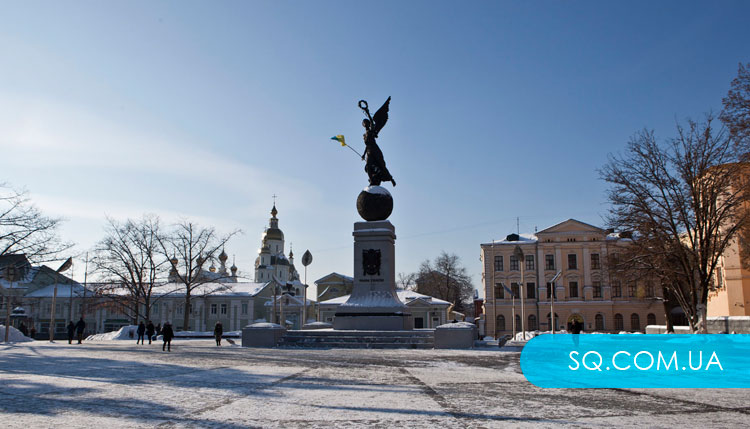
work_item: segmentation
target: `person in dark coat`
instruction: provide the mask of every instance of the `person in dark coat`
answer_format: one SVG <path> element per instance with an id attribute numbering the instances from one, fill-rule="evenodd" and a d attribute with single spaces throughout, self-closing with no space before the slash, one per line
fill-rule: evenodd
<path id="1" fill-rule="evenodd" d="M 148 336 L 149 344 L 150 345 L 154 336 L 155 332 L 155 328 L 152 322 L 148 320 L 148 324 L 146 326 L 146 335 Z"/>
<path id="2" fill-rule="evenodd" d="M 72 344 L 72 341 L 74 337 L 76 326 L 72 321 L 69 321 L 69 323 L 67 326 L 67 332 L 68 340 L 69 344 Z"/>
<path id="3" fill-rule="evenodd" d="M 36 330 L 33 324 L 30 330 L 30 338 L 35 339 L 36 334 Z"/>
<path id="4" fill-rule="evenodd" d="M 86 324 L 82 316 L 79 321 L 76 323 L 75 327 L 77 332 L 78 340 L 78 344 L 82 343 L 83 336 L 85 329 Z"/>
<path id="5" fill-rule="evenodd" d="M 217 346 L 221 346 L 221 341 L 223 333 L 223 325 L 218 320 L 215 325 L 214 334 L 216 341 Z"/>
<path id="6" fill-rule="evenodd" d="M 25 336 L 28 336 L 28 330 L 26 326 L 22 321 L 17 329 Z"/>
<path id="7" fill-rule="evenodd" d="M 570 331 L 573 335 L 573 340 L 576 347 L 578 347 L 579 343 L 579 335 L 583 330 L 583 323 L 577 320 L 572 322 L 570 329 Z"/>
<path id="8" fill-rule="evenodd" d="M 172 325 L 167 321 L 162 328 L 162 334 L 164 343 L 163 344 L 163 351 L 168 350 L 166 351 L 171 351 L 171 341 L 174 336 L 174 333 L 172 329 Z"/>
<path id="9" fill-rule="evenodd" d="M 143 345 L 144 343 L 144 336 L 146 331 L 146 327 L 143 321 L 141 321 L 138 326 L 137 331 L 137 340 L 136 344 L 140 344 Z"/>

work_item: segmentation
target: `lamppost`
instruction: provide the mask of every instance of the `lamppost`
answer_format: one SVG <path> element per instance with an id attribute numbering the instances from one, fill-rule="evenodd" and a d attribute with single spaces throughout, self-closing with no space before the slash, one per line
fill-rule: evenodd
<path id="1" fill-rule="evenodd" d="M 520 294 L 521 308 L 521 327 L 523 334 L 523 340 L 526 341 L 525 316 L 525 307 L 524 303 L 525 299 L 525 290 L 524 273 L 525 269 L 524 260 L 524 254 L 520 246 L 516 245 L 514 251 L 514 255 L 518 262 L 521 273 L 521 282 L 519 296 Z"/>
<path id="2" fill-rule="evenodd" d="M 492 272 L 492 285 L 491 285 L 493 292 L 493 309 L 494 307 L 493 316 L 495 320 L 493 324 L 494 328 L 494 339 L 499 339 L 497 334 L 498 330 L 497 321 L 498 320 L 497 313 L 497 290 L 495 282 L 495 271 L 496 273 L 495 261 L 496 257 L 495 252 L 495 239 L 492 242 L 492 251 L 491 253 L 492 257 L 490 265 Z"/>
<path id="3" fill-rule="evenodd" d="M 303 255 L 302 259 L 302 263 L 305 268 L 305 277 L 303 301 L 303 319 L 299 329 L 301 329 L 307 321 L 307 300 L 306 295 L 308 286 L 307 281 L 307 268 L 311 263 L 313 259 L 311 254 L 309 250 L 307 250 Z"/>
<path id="4" fill-rule="evenodd" d="M 550 324 L 551 334 L 554 335 L 555 331 L 556 323 L 556 319 L 554 311 L 555 286 L 555 282 L 561 275 L 563 271 L 558 271 L 552 279 L 551 278 L 550 285 L 551 290 L 550 293 L 550 304 L 551 308 L 550 319 Z"/>
<path id="5" fill-rule="evenodd" d="M 55 324 L 55 310 L 59 278 L 59 274 L 69 269 L 72 265 L 72 258 L 69 257 L 55 272 L 55 281 L 53 297 L 51 308 L 50 323 L 49 331 L 50 337 L 50 342 L 54 342 Z"/>
<path id="6" fill-rule="evenodd" d="M 5 279 L 9 282 L 9 286 L 6 291 L 6 314 L 5 329 L 4 342 L 7 344 L 9 341 L 10 324 L 11 304 L 11 294 L 13 286 L 13 282 L 17 280 L 18 271 L 15 266 L 11 264 L 6 267 L 5 272 Z"/>

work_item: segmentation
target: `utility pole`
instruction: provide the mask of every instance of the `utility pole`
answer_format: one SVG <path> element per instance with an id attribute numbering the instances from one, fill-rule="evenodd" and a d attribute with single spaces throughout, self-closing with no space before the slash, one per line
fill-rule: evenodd
<path id="1" fill-rule="evenodd" d="M 13 283 L 16 279 L 17 272 L 16 267 L 11 264 L 6 267 L 5 274 L 6 279 L 9 283 L 9 286 L 6 291 L 5 303 L 6 305 L 6 316 L 5 327 L 4 342 L 7 344 L 9 341 L 10 324 L 11 306 L 11 294 L 13 287 Z"/>
<path id="2" fill-rule="evenodd" d="M 554 335 L 555 331 L 556 323 L 554 309 L 555 287 L 555 283 L 557 279 L 562 275 L 562 271 L 558 271 L 555 276 L 551 279 L 550 286 L 551 289 L 550 300 L 551 311 L 550 316 L 550 324 L 551 334 Z"/>
<path id="3" fill-rule="evenodd" d="M 519 290 L 520 290 L 521 312 L 521 329 L 523 333 L 523 340 L 526 341 L 525 316 L 525 305 L 524 307 L 525 296 L 524 292 L 525 288 L 524 279 L 525 263 L 524 258 L 524 254 L 520 246 L 516 245 L 514 250 L 514 254 L 518 262 L 521 273 L 521 284 Z"/>
<path id="4" fill-rule="evenodd" d="M 55 272 L 55 281 L 53 297 L 51 308 L 50 323 L 49 332 L 50 338 L 50 342 L 54 342 L 54 335 L 56 326 L 55 319 L 55 313 L 56 301 L 58 289 L 59 278 L 59 274 L 69 269 L 72 265 L 72 258 L 69 257 Z"/>

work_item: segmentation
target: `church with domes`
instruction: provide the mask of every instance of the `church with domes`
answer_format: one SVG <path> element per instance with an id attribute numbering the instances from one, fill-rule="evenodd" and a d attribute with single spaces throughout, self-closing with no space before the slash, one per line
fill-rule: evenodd
<path id="1" fill-rule="evenodd" d="M 258 283 L 262 283 L 270 281 L 274 279 L 281 284 L 285 284 L 291 282 L 299 281 L 299 276 L 294 265 L 293 251 L 290 249 L 288 257 L 285 254 L 285 244 L 284 235 L 278 225 L 279 221 L 277 217 L 278 212 L 274 204 L 271 213 L 272 217 L 269 220 L 269 225 L 264 231 L 262 235 L 261 247 L 258 251 L 258 256 L 255 261 L 255 276 L 254 281 Z"/>

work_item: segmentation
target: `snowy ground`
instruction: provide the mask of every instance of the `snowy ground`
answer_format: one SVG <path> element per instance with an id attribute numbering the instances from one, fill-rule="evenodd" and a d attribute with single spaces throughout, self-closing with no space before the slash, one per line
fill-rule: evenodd
<path id="1" fill-rule="evenodd" d="M 243 428 L 248 427 L 498 427 L 554 426 L 697 427 L 747 427 L 750 423 L 750 389 L 717 390 L 687 390 L 539 389 L 527 383 L 519 371 L 519 354 L 486 350 L 468 351 L 432 350 L 324 350 L 250 349 L 238 347 L 215 347 L 212 340 L 176 340 L 170 353 L 161 352 L 161 344 L 136 346 L 133 341 L 112 341 L 77 344 L 39 342 L 0 345 L 0 425 L 5 428 L 72 427 L 96 428 L 177 427 Z"/>

